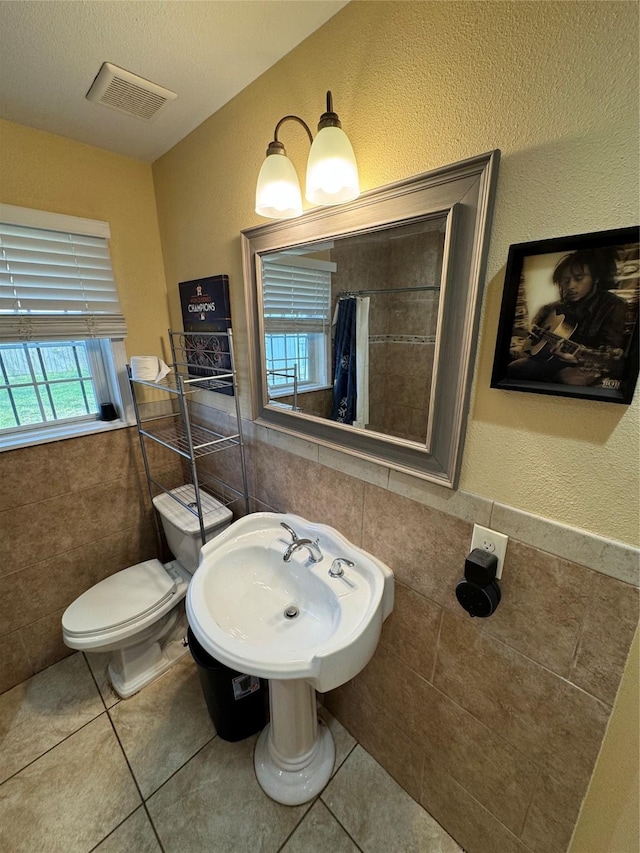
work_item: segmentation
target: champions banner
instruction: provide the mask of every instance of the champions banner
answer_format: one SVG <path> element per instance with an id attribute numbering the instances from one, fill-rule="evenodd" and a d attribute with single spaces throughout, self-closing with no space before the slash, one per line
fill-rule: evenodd
<path id="1" fill-rule="evenodd" d="M 224 332 L 231 328 L 231 317 L 229 295 L 229 279 L 227 275 L 218 275 L 179 283 L 179 288 L 184 332 L 201 333 L 187 338 L 187 360 L 190 366 L 190 373 L 194 375 L 210 375 L 211 368 L 220 373 L 231 372 L 231 364 L 228 336 L 224 335 L 219 336 L 211 333 Z M 225 384 L 218 392 L 233 395 L 233 386 Z"/>

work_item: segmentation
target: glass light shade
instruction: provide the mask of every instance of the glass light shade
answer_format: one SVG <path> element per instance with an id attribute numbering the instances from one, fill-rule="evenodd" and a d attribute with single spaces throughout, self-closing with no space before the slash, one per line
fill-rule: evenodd
<path id="1" fill-rule="evenodd" d="M 284 154 L 271 154 L 266 157 L 259 173 L 256 190 L 256 213 L 267 218 L 283 219 L 296 217 L 302 215 L 302 199 L 299 181 L 291 161 Z"/>
<path id="2" fill-rule="evenodd" d="M 355 157 L 350 141 L 341 128 L 330 126 L 320 130 L 313 142 L 308 159 L 306 181 L 306 199 L 316 205 L 334 205 L 357 198 L 360 193 L 358 173 Z"/>

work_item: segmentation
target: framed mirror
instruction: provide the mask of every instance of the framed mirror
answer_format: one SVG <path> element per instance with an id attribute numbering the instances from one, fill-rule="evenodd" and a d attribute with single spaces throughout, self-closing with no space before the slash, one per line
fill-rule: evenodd
<path id="1" fill-rule="evenodd" d="M 499 154 L 498 150 L 368 192 L 354 201 L 337 207 L 313 209 L 298 219 L 270 222 L 242 232 L 253 416 L 258 423 L 455 488 L 460 465 Z"/>

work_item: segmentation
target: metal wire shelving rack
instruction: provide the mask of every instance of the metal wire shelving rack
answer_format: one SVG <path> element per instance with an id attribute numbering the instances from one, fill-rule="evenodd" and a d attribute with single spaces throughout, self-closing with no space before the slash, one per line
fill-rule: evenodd
<path id="1" fill-rule="evenodd" d="M 249 504 L 245 452 L 234 359 L 232 330 L 222 332 L 186 332 L 169 330 L 172 364 L 172 373 L 161 381 L 146 380 L 130 378 L 133 401 L 145 472 L 150 498 L 154 497 L 154 487 L 169 496 L 198 518 L 202 544 L 206 542 L 203 515 L 203 490 L 226 506 L 242 501 L 245 513 L 249 513 Z M 195 500 L 189 503 L 173 490 L 167 488 L 153 476 L 146 444 L 146 439 L 155 442 L 180 455 L 189 471 L 189 482 L 193 487 Z M 199 392 L 212 392 L 233 396 L 235 407 L 235 430 L 229 434 L 223 434 L 198 421 L 203 419 L 202 415 L 192 416 L 190 402 L 207 407 L 207 399 Z M 242 482 L 242 490 L 233 487 L 211 473 L 198 470 L 197 461 L 212 454 L 238 447 Z M 142 417 L 136 391 L 136 386 L 146 386 L 166 393 L 176 402 L 173 411 L 150 417 Z"/>

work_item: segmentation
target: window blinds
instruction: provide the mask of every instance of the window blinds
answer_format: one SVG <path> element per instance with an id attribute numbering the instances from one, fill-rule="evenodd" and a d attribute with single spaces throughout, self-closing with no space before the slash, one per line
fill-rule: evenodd
<path id="1" fill-rule="evenodd" d="M 95 223 L 95 234 L 36 227 L 15 222 L 22 217 L 13 215 L 12 222 L 0 221 L 0 340 L 65 340 L 87 338 L 122 338 L 126 333 L 126 324 L 120 308 L 107 239 L 99 234 L 104 223 Z M 59 217 L 60 221 L 68 226 L 72 217 Z M 87 220 L 78 220 L 87 232 Z M 57 218 L 55 214 L 49 214 L 53 224 Z"/>
<path id="2" fill-rule="evenodd" d="M 331 271 L 335 270 L 335 264 L 301 257 L 285 258 L 281 256 L 277 258 L 262 258 L 263 313 L 265 320 L 265 331 L 269 333 L 298 331 L 304 333 L 325 332 L 329 329 L 331 296 Z"/>

